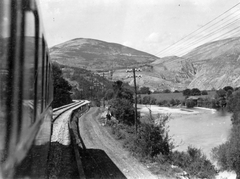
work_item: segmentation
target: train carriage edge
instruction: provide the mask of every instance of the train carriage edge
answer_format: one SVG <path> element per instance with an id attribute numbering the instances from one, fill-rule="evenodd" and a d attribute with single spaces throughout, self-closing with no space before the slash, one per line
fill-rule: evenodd
<path id="1" fill-rule="evenodd" d="M 44 35 L 37 3 L 35 0 L 1 0 L 0 5 L 0 94 L 0 178 L 11 178 L 15 177 L 24 178 L 26 177 L 35 178 L 39 176 L 45 176 L 47 171 L 47 163 L 50 144 L 52 113 L 52 109 L 51 105 L 53 97 L 51 62 L 49 56 L 47 44 Z"/>

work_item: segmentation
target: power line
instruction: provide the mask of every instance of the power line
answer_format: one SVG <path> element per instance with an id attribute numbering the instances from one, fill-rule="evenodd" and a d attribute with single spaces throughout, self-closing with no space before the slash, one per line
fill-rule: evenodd
<path id="1" fill-rule="evenodd" d="M 239 17 L 238 19 L 232 18 L 231 20 L 230 18 L 227 22 L 227 24 L 226 23 L 225 21 L 223 24 L 222 23 L 220 27 L 221 28 L 215 29 L 217 28 L 213 29 L 210 30 L 211 34 L 213 34 L 213 32 L 216 32 L 220 30 L 221 29 L 223 29 L 229 27 L 233 24 L 234 26 L 234 22 L 235 24 L 238 20 L 239 22 Z M 197 41 L 199 41 L 199 39 L 204 39 L 204 37 L 209 36 L 211 35 L 209 34 L 205 34 L 207 35 L 203 36 L 193 39 L 191 44 L 192 44 Z M 178 51 L 180 45 L 178 46 L 176 46 L 164 52 L 166 53 L 170 50 L 172 51 L 177 48 Z M 184 41 L 181 45 L 181 46 L 186 45 L 184 46 L 188 45 L 189 41 L 191 42 L 190 40 L 188 41 Z M 232 19 L 235 20 L 231 22 Z M 224 24 L 225 24 L 227 25 L 221 26 Z"/>
<path id="2" fill-rule="evenodd" d="M 203 29 L 208 25 L 215 21 L 216 20 L 217 20 L 222 16 L 236 7 L 240 4 L 240 3 L 238 3 L 231 8 L 226 11 L 215 18 L 200 28 L 194 31 L 188 35 L 184 37 L 178 41 L 164 49 L 156 53 L 155 55 L 161 54 L 163 52 L 171 50 L 171 48 L 175 46 L 184 40 L 190 37 L 195 33 Z M 220 22 L 227 18 L 228 17 L 232 15 L 231 13 L 230 15 L 228 15 L 222 19 L 218 21 L 220 21 Z M 211 27 L 206 28 L 205 30 L 210 28 L 216 24 L 217 24 L 216 22 L 215 24 L 210 26 Z"/>
<path id="3" fill-rule="evenodd" d="M 178 49 L 173 53 L 177 53 L 183 50 L 184 47 L 185 51 L 190 51 L 188 50 L 195 48 L 193 47 L 201 45 L 205 43 L 209 40 L 214 40 L 212 39 L 213 37 L 215 41 L 219 36 L 220 37 L 224 37 L 222 35 L 224 34 L 220 34 L 217 32 L 223 32 L 225 34 L 229 32 L 233 32 L 231 31 L 235 30 L 239 28 L 239 26 L 234 28 L 235 29 L 229 29 L 226 33 L 226 28 L 227 30 L 229 26 L 230 28 L 235 22 L 240 21 L 240 19 L 238 19 L 216 30 L 211 32 L 212 33 L 206 34 L 206 35 L 199 38 L 194 41 L 190 42 L 184 45 L 186 46 L 181 45 L 183 46 L 182 47 L 178 47 Z M 217 38 L 216 37 L 217 35 Z"/>
<path id="4" fill-rule="evenodd" d="M 208 23 L 202 27 L 196 30 L 190 34 L 186 36 L 177 42 L 172 45 L 157 53 L 158 54 L 161 52 L 161 53 L 171 48 L 172 47 L 177 45 L 178 43 L 183 41 L 183 39 L 194 38 L 190 36 L 192 35 L 198 31 L 202 30 L 202 32 L 204 28 L 207 27 L 205 30 L 212 27 L 214 25 L 212 25 L 209 27 L 206 26 L 208 25 L 215 20 L 222 16 L 226 13 L 234 8 L 238 5 L 240 4 L 239 2 L 238 4 L 233 7 L 219 16 L 217 17 L 213 20 Z M 229 15 L 228 15 L 222 19 L 221 18 L 220 22 L 222 21 L 231 15 L 233 15 L 231 14 Z M 216 22 L 215 24 L 217 24 Z"/>

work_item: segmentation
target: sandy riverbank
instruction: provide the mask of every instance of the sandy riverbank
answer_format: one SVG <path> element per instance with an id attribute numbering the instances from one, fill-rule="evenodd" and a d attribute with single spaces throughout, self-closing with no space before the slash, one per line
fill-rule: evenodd
<path id="1" fill-rule="evenodd" d="M 165 107 L 161 107 L 154 105 L 140 105 L 142 104 L 138 105 L 139 111 L 142 113 L 148 113 L 150 109 L 152 112 L 152 114 L 164 113 L 164 114 L 168 113 L 169 114 L 197 114 L 200 112 L 189 109 L 183 108 L 175 108 Z"/>

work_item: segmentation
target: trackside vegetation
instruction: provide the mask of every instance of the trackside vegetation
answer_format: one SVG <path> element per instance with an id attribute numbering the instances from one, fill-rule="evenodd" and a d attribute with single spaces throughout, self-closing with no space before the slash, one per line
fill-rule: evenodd
<path id="1" fill-rule="evenodd" d="M 61 69 L 58 65 L 59 64 L 53 63 L 52 67 L 53 75 L 53 81 L 54 93 L 54 97 L 52 105 L 53 109 L 54 108 L 67 104 L 71 103 L 72 101 L 71 96 L 71 92 L 72 88 L 70 84 L 63 78 L 62 70 Z"/>
<path id="2" fill-rule="evenodd" d="M 111 106 L 109 110 L 112 115 L 111 119 L 106 121 L 106 126 L 115 139 L 122 143 L 123 147 L 127 149 L 131 154 L 145 164 L 149 166 L 148 168 L 154 173 L 164 175 L 170 178 L 175 178 L 182 176 L 200 178 L 213 178 L 216 174 L 216 170 L 213 165 L 199 149 L 190 146 L 186 152 L 179 152 L 174 150 L 175 148 L 172 138 L 168 134 L 168 121 L 170 120 L 169 115 L 161 114 L 154 116 L 149 109 L 149 115 L 145 116 L 143 120 L 138 115 L 138 127 L 137 133 L 135 133 L 133 100 L 133 92 L 130 90 L 125 88 L 122 82 L 119 81 L 114 83 L 113 88 L 116 94 L 107 95 L 113 97 L 108 101 Z M 139 122 L 144 121 L 146 122 Z"/>
<path id="3" fill-rule="evenodd" d="M 223 144 L 213 149 L 213 157 L 215 158 L 219 165 L 221 170 L 226 170 L 235 171 L 237 175 L 237 179 L 240 179 L 240 91 L 238 88 L 238 90 L 231 93 L 227 98 L 227 109 L 233 113 L 231 118 L 232 122 L 232 127 L 231 132 L 229 138 L 226 143 Z M 227 94 L 222 91 L 222 97 L 225 93 L 227 97 Z M 223 105 L 226 102 L 222 102 Z M 224 100 L 224 98 L 221 99 Z"/>

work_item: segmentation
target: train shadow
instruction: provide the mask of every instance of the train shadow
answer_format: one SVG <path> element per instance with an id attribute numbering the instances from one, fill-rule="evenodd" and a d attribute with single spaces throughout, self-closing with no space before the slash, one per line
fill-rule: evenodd
<path id="1" fill-rule="evenodd" d="M 79 147 L 81 149 L 79 149 L 82 160 L 82 164 L 85 176 L 87 179 L 92 178 L 114 179 L 126 179 L 126 177 L 115 164 L 109 157 L 106 153 L 106 152 L 100 149 L 83 149 Z"/>

